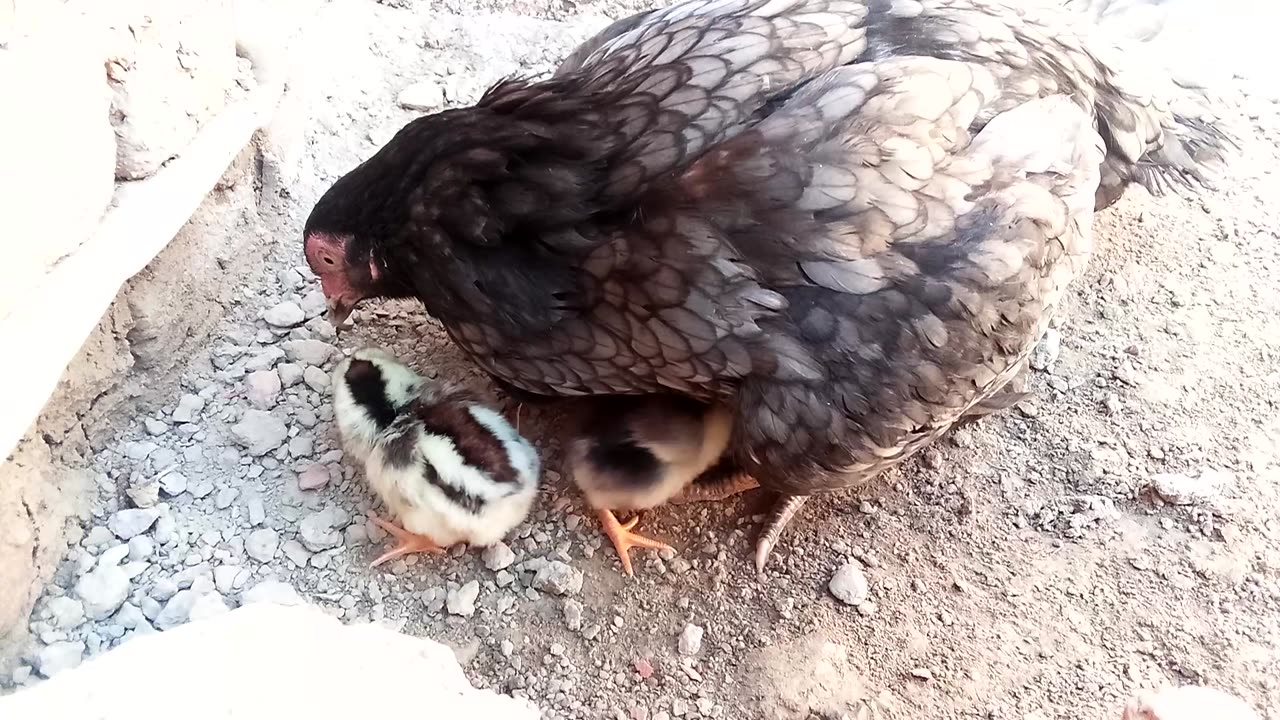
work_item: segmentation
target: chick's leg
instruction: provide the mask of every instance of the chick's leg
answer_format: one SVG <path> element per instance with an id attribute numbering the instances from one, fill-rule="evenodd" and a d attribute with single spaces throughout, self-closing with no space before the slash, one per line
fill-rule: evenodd
<path id="1" fill-rule="evenodd" d="M 731 496 L 760 487 L 755 478 L 740 469 L 732 460 L 723 458 L 701 473 L 675 497 L 669 501 L 675 504 L 687 504 L 697 502 L 710 502 L 722 500 Z"/>
<path id="2" fill-rule="evenodd" d="M 371 515 L 372 521 L 397 540 L 395 547 L 380 556 L 371 563 L 371 567 L 375 567 L 395 558 L 405 555 L 424 552 L 435 554 L 443 553 L 444 549 L 430 538 L 410 532 L 375 515 Z"/>
<path id="3" fill-rule="evenodd" d="M 636 547 L 675 551 L 672 547 L 664 543 L 631 532 L 639 520 L 639 516 L 633 517 L 625 523 L 620 523 L 612 511 L 605 509 L 598 511 L 598 517 L 606 534 L 611 540 L 619 556 L 624 571 L 627 576 L 634 576 L 633 568 L 629 554 L 629 548 Z"/>
<path id="4" fill-rule="evenodd" d="M 755 560 L 757 572 L 762 573 L 767 562 L 783 531 L 798 511 L 808 501 L 808 496 L 783 496 L 775 506 L 763 527 L 757 545 Z"/>

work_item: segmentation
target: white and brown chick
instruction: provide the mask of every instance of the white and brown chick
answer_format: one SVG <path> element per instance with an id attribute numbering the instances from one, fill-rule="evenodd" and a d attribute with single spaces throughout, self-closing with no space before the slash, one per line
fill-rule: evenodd
<path id="1" fill-rule="evenodd" d="M 754 480 L 728 470 L 719 473 L 721 457 L 729 441 L 733 417 L 723 405 L 710 405 L 676 395 L 620 396 L 590 400 L 590 408 L 579 417 L 580 425 L 568 447 L 567 464 L 573 479 L 597 514 L 604 530 L 616 548 L 625 574 L 634 575 L 629 548 L 673 549 L 669 545 L 632 532 L 640 516 L 621 523 L 613 511 L 639 511 L 659 506 L 680 495 L 698 494 L 698 500 L 756 486 Z"/>
<path id="2" fill-rule="evenodd" d="M 541 464 L 536 449 L 497 412 L 483 403 L 479 395 L 455 384 L 427 380 L 380 348 L 364 348 L 338 364 L 333 377 L 335 417 L 345 449 L 364 465 L 366 480 L 401 526 L 374 515 L 372 520 L 398 540 L 397 545 L 371 563 L 374 567 L 396 557 L 417 552 L 437 553 L 460 542 L 484 547 L 498 542 L 527 517 L 537 492 Z"/>

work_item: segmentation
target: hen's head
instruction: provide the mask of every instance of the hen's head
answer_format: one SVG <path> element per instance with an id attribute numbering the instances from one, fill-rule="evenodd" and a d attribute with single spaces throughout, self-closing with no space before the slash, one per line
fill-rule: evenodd
<path id="1" fill-rule="evenodd" d="M 387 222 L 381 218 L 386 206 L 377 200 L 381 176 L 358 168 L 334 184 L 317 203 L 306 223 L 304 231 L 304 255 L 311 270 L 321 281 L 322 290 L 327 300 L 331 321 L 336 327 L 344 322 L 358 303 L 367 298 L 395 295 L 388 286 L 382 249 Z"/>

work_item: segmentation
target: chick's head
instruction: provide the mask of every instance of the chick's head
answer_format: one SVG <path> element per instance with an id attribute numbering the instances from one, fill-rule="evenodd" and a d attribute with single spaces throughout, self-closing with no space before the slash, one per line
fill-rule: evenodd
<path id="1" fill-rule="evenodd" d="M 390 426 L 397 416 L 418 394 L 424 381 L 419 375 L 385 351 L 378 348 L 363 348 L 341 361 L 333 372 L 334 404 L 335 418 L 344 443 L 360 460 L 366 457 L 378 434 Z"/>

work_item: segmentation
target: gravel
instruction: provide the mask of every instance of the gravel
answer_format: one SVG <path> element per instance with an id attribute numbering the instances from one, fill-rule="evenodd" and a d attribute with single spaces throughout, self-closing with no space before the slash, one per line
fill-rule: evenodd
<path id="1" fill-rule="evenodd" d="M 263 410 L 268 410 L 276 405 L 282 389 L 282 381 L 278 372 L 274 369 L 256 371 L 248 374 L 245 379 L 246 395 L 250 403 L 256 408 Z"/>
<path id="2" fill-rule="evenodd" d="M 324 487 L 329 481 L 329 470 L 325 465 L 317 463 L 311 463 L 299 474 L 298 485 L 301 490 L 318 490 Z"/>
<path id="3" fill-rule="evenodd" d="M 323 510 L 311 513 L 304 517 L 299 525 L 299 536 L 303 545 L 309 550 L 317 552 L 342 546 L 342 536 L 340 529 L 346 526 L 348 522 L 347 515 L 341 510 L 337 508 L 327 508 Z"/>
<path id="4" fill-rule="evenodd" d="M 315 340 L 295 340 L 284 342 L 282 346 L 286 357 L 292 362 L 301 364 L 305 366 L 316 366 L 323 367 L 330 358 L 337 353 L 337 349 L 326 343 Z"/>

